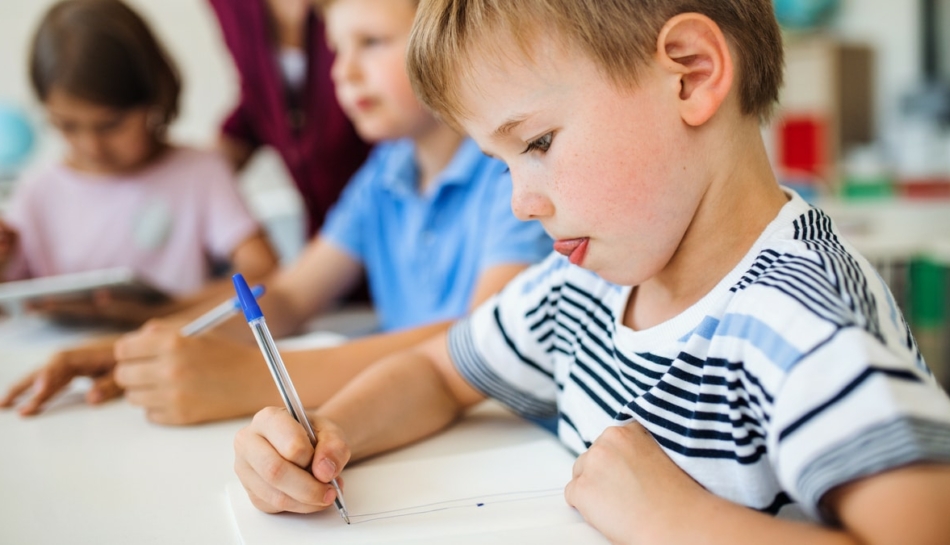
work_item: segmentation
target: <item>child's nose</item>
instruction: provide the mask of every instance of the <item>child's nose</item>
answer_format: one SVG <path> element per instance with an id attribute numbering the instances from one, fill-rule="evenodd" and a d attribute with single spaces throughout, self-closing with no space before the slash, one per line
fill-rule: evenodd
<path id="1" fill-rule="evenodd" d="M 105 140 L 94 131 L 85 131 L 76 138 L 73 144 L 77 152 L 83 156 L 90 159 L 101 159 L 105 154 Z"/>
<path id="2" fill-rule="evenodd" d="M 359 70 L 357 64 L 351 55 L 340 52 L 337 54 L 331 67 L 331 78 L 336 85 L 346 82 L 351 82 L 357 79 Z"/>
<path id="3" fill-rule="evenodd" d="M 525 221 L 541 219 L 551 217 L 554 213 L 554 205 L 544 192 L 538 186 L 527 181 L 520 181 L 512 177 L 513 189 L 511 203 L 513 213 L 520 221 Z"/>

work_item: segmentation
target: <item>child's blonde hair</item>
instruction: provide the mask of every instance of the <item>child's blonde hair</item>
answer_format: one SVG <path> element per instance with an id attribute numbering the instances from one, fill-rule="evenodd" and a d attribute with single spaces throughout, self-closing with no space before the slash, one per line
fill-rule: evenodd
<path id="1" fill-rule="evenodd" d="M 678 14 L 692 12 L 704 14 L 717 23 L 730 41 L 736 54 L 737 77 L 741 112 L 767 119 L 782 85 L 783 59 L 782 38 L 769 0 L 422 0 L 409 46 L 407 65 L 413 88 L 420 99 L 448 122 L 455 124 L 465 113 L 460 100 L 460 79 L 471 74 L 471 55 L 475 52 L 504 58 L 505 52 L 498 49 L 499 36 L 507 37 L 525 53 L 531 56 L 533 44 L 542 37 L 551 37 L 563 46 L 587 54 L 611 80 L 620 85 L 633 85 L 642 65 L 654 56 L 659 32 L 667 21 Z"/>
<path id="2" fill-rule="evenodd" d="M 328 8 L 340 0 L 313 0 L 313 4 L 317 9 L 321 13 L 325 12 L 327 8 Z M 419 0 L 410 0 L 413 5 L 416 6 L 419 4 Z"/>

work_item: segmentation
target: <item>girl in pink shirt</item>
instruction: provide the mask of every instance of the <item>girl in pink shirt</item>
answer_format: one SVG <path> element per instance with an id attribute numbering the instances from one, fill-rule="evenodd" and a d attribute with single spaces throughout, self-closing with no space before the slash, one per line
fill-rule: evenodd
<path id="1" fill-rule="evenodd" d="M 251 217 L 236 191 L 231 171 L 223 159 L 213 153 L 172 146 L 166 140 L 167 127 L 177 114 L 181 82 L 174 66 L 141 17 L 119 0 L 69 0 L 56 4 L 47 13 L 35 35 L 30 56 L 30 79 L 52 125 L 62 134 L 68 150 L 61 164 L 54 165 L 21 182 L 17 187 L 4 223 L 0 221 L 0 278 L 8 280 L 72 273 L 121 266 L 133 268 L 141 277 L 179 299 L 197 292 L 211 277 L 212 263 L 225 262 L 244 274 L 259 278 L 273 269 L 277 262 L 257 222 Z"/>

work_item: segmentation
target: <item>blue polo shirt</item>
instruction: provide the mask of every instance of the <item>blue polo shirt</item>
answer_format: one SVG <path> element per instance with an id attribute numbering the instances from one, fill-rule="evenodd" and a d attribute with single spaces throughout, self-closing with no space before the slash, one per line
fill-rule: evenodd
<path id="1" fill-rule="evenodd" d="M 390 331 L 463 316 L 468 310 L 472 293 L 481 274 L 488 268 L 503 264 L 534 264 L 551 252 L 552 242 L 538 222 L 520 222 L 511 211 L 511 179 L 503 163 L 485 156 L 471 139 L 466 139 L 426 193 L 421 195 L 417 189 L 418 172 L 414 157 L 414 143 L 408 139 L 377 144 L 368 159 L 351 180 L 325 221 L 321 236 L 361 262 L 366 270 L 371 294 L 382 329 Z"/>

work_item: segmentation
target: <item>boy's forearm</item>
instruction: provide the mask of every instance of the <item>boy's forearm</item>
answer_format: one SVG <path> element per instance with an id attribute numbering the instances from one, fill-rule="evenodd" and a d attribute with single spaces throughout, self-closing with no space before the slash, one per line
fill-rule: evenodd
<path id="1" fill-rule="evenodd" d="M 392 354 L 409 348 L 447 329 L 451 322 L 443 322 L 395 333 L 374 335 L 329 348 L 284 352 L 282 356 L 304 405 L 311 408 L 319 407 L 355 377 L 372 364 Z M 273 394 L 271 404 L 280 404 L 276 389 L 267 384 Z"/>
<path id="2" fill-rule="evenodd" d="M 669 543 L 701 543 L 711 545 L 759 545 L 766 542 L 772 545 L 798 545 L 805 543 L 812 545 L 857 545 L 860 541 L 841 530 L 828 528 L 814 524 L 787 520 L 774 517 L 728 501 L 724 499 L 709 495 L 710 501 L 694 511 L 687 511 L 692 524 L 674 524 L 660 533 L 658 542 Z"/>
<path id="3" fill-rule="evenodd" d="M 452 394 L 431 360 L 421 352 L 413 350 L 401 353 L 381 361 L 352 381 L 317 412 L 339 425 L 344 432 L 354 461 L 414 442 L 443 429 L 456 419 L 466 408 Z"/>

